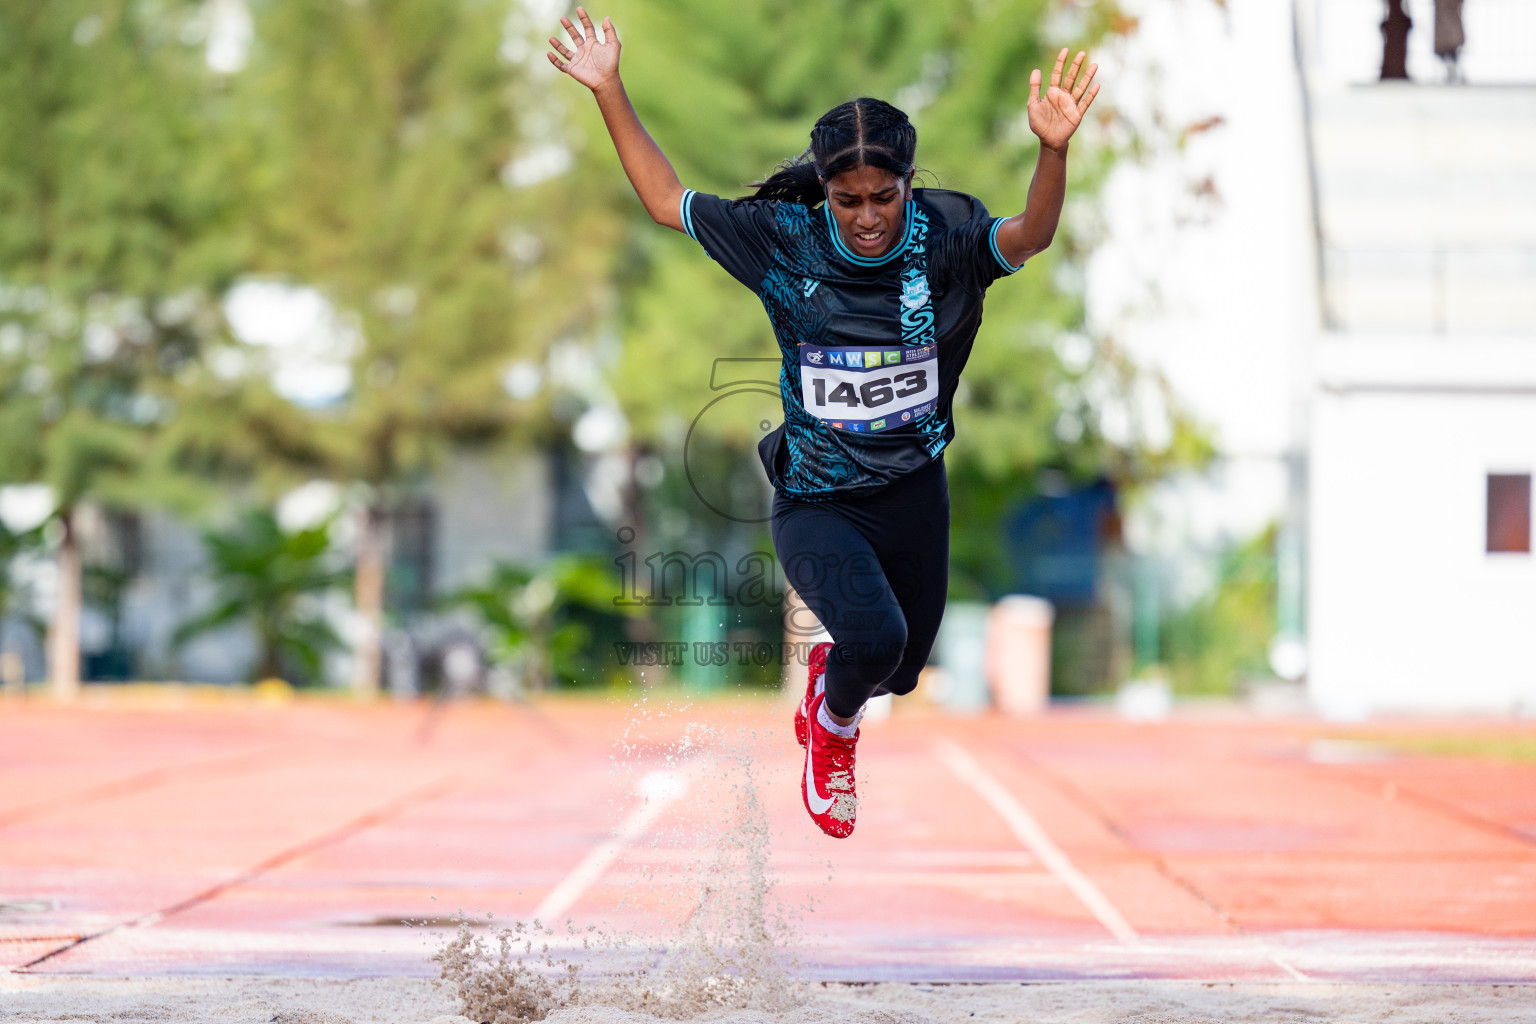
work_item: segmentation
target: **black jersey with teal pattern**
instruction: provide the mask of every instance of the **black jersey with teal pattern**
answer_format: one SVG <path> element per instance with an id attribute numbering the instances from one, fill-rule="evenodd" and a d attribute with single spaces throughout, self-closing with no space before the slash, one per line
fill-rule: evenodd
<path id="1" fill-rule="evenodd" d="M 731 200 L 687 190 L 679 209 L 686 232 L 735 278 L 759 295 L 782 352 L 780 379 L 785 422 L 759 442 L 759 453 L 772 485 L 786 496 L 813 501 L 870 494 L 935 460 L 954 437 L 951 400 L 980 324 L 985 290 L 994 280 L 1020 269 L 1005 262 L 995 240 L 999 224 L 973 196 L 945 190 L 915 189 L 905 209 L 902 240 L 881 258 L 859 257 L 844 246 L 828 209 L 772 200 Z"/>

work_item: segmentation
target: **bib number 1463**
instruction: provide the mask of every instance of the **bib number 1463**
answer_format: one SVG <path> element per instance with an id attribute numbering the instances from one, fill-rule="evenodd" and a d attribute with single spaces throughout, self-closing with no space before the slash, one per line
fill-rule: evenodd
<path id="1" fill-rule="evenodd" d="M 939 393 L 936 345 L 884 350 L 822 347 L 807 345 L 801 347 L 801 400 L 807 412 L 833 427 L 853 431 L 881 431 L 905 424 L 933 408 Z"/>
<path id="2" fill-rule="evenodd" d="M 829 382 L 825 377 L 813 376 L 811 381 L 814 392 L 814 404 L 820 408 L 837 402 L 851 408 L 860 407 L 877 410 L 898 399 L 926 392 L 929 372 L 927 368 L 917 368 L 898 373 L 891 377 L 882 376 L 860 383 L 857 387 L 850 381 L 830 382 L 835 385 L 828 391 Z"/>

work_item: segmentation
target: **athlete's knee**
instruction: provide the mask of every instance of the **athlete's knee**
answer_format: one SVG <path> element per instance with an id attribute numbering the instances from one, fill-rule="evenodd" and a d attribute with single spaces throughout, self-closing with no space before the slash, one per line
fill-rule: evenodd
<path id="1" fill-rule="evenodd" d="M 852 646 L 855 659 L 869 670 L 878 679 L 885 679 L 898 668 L 905 657 L 908 634 L 904 618 L 899 614 L 882 613 L 882 619 L 875 628 L 866 629 Z"/>
<path id="2" fill-rule="evenodd" d="M 932 645 L 931 641 L 925 643 L 923 637 L 909 638 L 901 662 L 884 680 L 876 693 L 904 696 L 913 692 L 918 685 L 920 674 L 927 663 Z"/>

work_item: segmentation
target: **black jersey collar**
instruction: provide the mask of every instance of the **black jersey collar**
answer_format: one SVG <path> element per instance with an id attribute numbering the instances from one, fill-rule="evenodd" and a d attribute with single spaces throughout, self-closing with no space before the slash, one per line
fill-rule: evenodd
<path id="1" fill-rule="evenodd" d="M 837 254 L 845 260 L 859 267 L 874 267 L 881 266 L 893 260 L 906 250 L 913 238 L 915 229 L 914 201 L 910 199 L 905 203 L 904 213 L 905 221 L 905 231 L 901 242 L 881 257 L 864 257 L 856 255 L 842 242 L 835 220 L 830 211 L 830 203 L 825 203 L 823 207 L 831 240 Z"/>

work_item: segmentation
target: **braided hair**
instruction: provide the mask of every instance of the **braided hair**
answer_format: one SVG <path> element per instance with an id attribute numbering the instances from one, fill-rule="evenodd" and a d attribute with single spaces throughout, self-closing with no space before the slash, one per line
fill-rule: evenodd
<path id="1" fill-rule="evenodd" d="M 844 171 L 861 166 L 874 166 L 903 178 L 913 170 L 917 135 L 905 112 L 879 99 L 863 97 L 838 105 L 822 116 L 812 129 L 810 147 L 798 157 L 780 164 L 766 179 L 752 183 L 756 190 L 749 198 L 782 200 L 813 207 L 825 199 L 823 184 Z"/>

